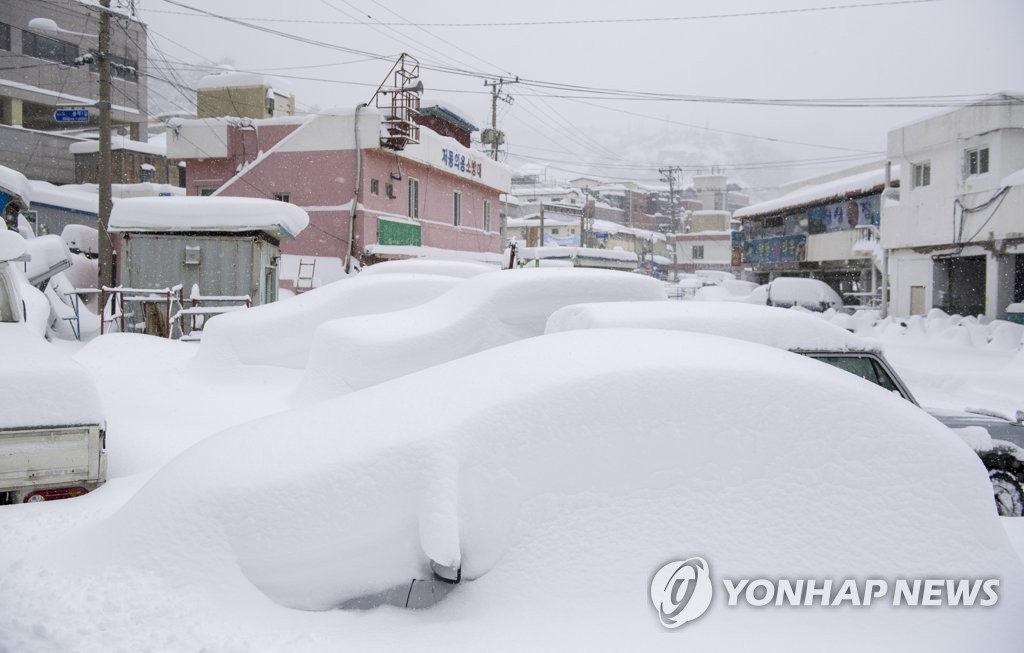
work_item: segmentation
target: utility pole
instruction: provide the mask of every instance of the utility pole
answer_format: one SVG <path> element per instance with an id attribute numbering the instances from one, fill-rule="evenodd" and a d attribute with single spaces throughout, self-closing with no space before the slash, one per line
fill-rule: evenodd
<path id="1" fill-rule="evenodd" d="M 673 261 L 673 281 L 678 280 L 678 254 L 677 250 L 678 244 L 677 236 L 679 228 L 675 198 L 675 189 L 676 175 L 681 173 L 681 168 L 677 166 L 671 166 L 667 168 L 659 168 L 659 172 L 662 176 L 661 180 L 669 183 L 670 195 L 670 224 L 673 237 L 672 241 Z"/>
<path id="2" fill-rule="evenodd" d="M 497 162 L 498 159 L 499 146 L 505 142 L 504 133 L 497 129 L 497 103 L 500 100 L 510 105 L 513 103 L 513 96 L 502 92 L 502 88 L 506 83 L 510 84 L 519 82 L 518 77 L 513 80 L 507 80 L 503 78 L 499 78 L 494 81 L 485 81 L 484 85 L 491 88 L 492 100 L 492 105 L 491 128 L 487 130 L 481 135 L 482 143 L 491 145 L 491 158 Z"/>
<path id="3" fill-rule="evenodd" d="M 115 286 L 115 275 L 112 244 L 108 231 L 110 215 L 112 209 L 111 176 L 111 110 L 110 47 L 110 0 L 100 0 L 99 32 L 98 37 L 99 81 L 99 160 L 98 243 L 99 254 L 98 267 L 98 284 L 100 288 Z"/>

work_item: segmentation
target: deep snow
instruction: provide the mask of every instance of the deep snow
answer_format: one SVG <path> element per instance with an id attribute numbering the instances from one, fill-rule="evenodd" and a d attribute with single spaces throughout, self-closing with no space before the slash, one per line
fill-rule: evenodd
<path id="1" fill-rule="evenodd" d="M 109 483 L 80 499 L 0 508 L 0 650 L 300 650 L 377 649 L 728 648 L 961 650 L 1004 647 L 1020 640 L 1021 580 L 1022 521 L 995 518 L 988 481 L 973 451 L 915 408 L 852 376 L 782 352 L 707 336 L 649 331 L 559 334 L 521 341 L 313 404 L 301 394 L 301 354 L 342 289 L 282 300 L 279 317 L 248 310 L 255 337 L 228 356 L 219 345 L 170 342 L 142 335 L 110 334 L 87 343 L 57 342 L 94 376 L 108 420 Z M 663 631 L 647 597 L 649 577 L 668 559 L 705 554 L 716 574 L 999 577 L 1004 580 L 998 609 L 728 609 L 719 595 L 709 614 L 678 632 Z M 824 318 L 876 339 L 922 403 L 962 409 L 965 402 L 1011 411 L 1024 395 L 1023 328 L 1005 322 L 986 325 L 934 312 L 926 318 L 882 321 L 830 313 Z M 426 555 L 461 559 L 470 581 L 429 611 L 309 612 L 283 606 L 320 608 L 423 575 Z M 433 338 L 435 363 L 466 353 L 465 343 Z M 407 324 L 408 335 L 442 324 L 442 313 Z M 535 305 L 536 287 L 505 305 L 512 309 Z M 242 358 L 261 349 L 293 364 Z M 521 270 L 493 275 L 545 274 L 562 270 Z M 246 320 L 225 329 L 242 339 Z M 554 308 L 529 315 L 541 325 Z M 285 315 L 290 306 L 298 317 L 292 330 Z M 368 294 L 363 313 L 380 308 Z M 372 282 L 371 274 L 336 284 Z"/>

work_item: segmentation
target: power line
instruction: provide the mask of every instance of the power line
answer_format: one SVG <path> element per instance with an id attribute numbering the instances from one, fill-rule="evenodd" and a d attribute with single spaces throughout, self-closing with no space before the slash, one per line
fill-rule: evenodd
<path id="1" fill-rule="evenodd" d="M 926 4 L 942 0 L 892 0 L 880 2 L 758 11 L 700 15 L 593 19 L 534 20 L 478 22 L 448 22 L 396 23 L 378 21 L 378 25 L 387 26 L 413 25 L 423 27 L 470 28 L 493 27 L 520 27 L 648 23 L 679 22 L 774 16 L 872 8 L 890 6 Z M 319 24 L 353 25 L 366 23 L 357 20 L 343 21 L 255 17 L 236 17 L 237 20 L 273 23 Z M 148 10 L 154 13 L 178 15 L 193 15 L 186 12 L 178 12 L 167 10 Z M 169 3 L 182 6 L 176 2 Z"/>

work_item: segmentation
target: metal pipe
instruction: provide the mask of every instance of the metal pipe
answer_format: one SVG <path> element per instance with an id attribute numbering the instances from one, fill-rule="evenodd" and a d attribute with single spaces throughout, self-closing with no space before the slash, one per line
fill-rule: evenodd
<path id="1" fill-rule="evenodd" d="M 364 102 L 355 107 L 354 122 L 354 139 L 356 160 L 355 169 L 355 183 L 352 202 L 350 212 L 350 220 L 348 234 L 348 248 L 345 269 L 346 275 L 351 272 L 353 252 L 356 213 L 359 202 L 362 172 L 362 161 L 359 136 L 359 119 L 360 111 L 368 105 Z"/>

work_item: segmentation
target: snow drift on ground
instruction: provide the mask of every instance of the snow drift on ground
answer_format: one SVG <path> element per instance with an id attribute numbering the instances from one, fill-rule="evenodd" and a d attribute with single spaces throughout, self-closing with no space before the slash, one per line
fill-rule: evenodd
<path id="1" fill-rule="evenodd" d="M 207 439 L 168 464 L 117 513 L 0 564 L 0 627 L 11 650 L 293 650 L 297 651 L 466 649 L 483 650 L 750 650 L 1000 650 L 1023 637 L 1024 572 L 992 507 L 991 489 L 980 462 L 953 434 L 904 401 L 849 374 L 779 350 L 699 334 L 621 329 L 563 333 L 522 341 L 324 402 L 244 424 Z M 665 632 L 647 598 L 649 579 L 665 561 L 705 555 L 716 578 L 1000 578 L 1000 600 L 994 608 L 750 608 L 728 608 L 720 584 L 709 613 L 678 632 Z M 461 558 L 465 582 L 433 609 L 307 612 L 424 577 L 428 552 Z M 743 401 L 733 398 L 736 379 L 743 379 Z"/>
<path id="2" fill-rule="evenodd" d="M 197 362 L 211 361 L 302 368 L 306 365 L 314 332 L 321 324 L 337 318 L 395 311 L 418 305 L 438 297 L 462 281 L 459 277 L 436 274 L 388 274 L 368 275 L 361 273 L 355 277 L 334 282 L 293 297 L 247 310 L 216 316 L 205 324 Z"/>
<path id="3" fill-rule="evenodd" d="M 972 316 L 949 315 L 938 309 L 932 309 L 927 315 L 904 318 L 890 317 L 880 320 L 869 312 L 866 319 L 829 312 L 824 317 L 861 335 L 872 337 L 884 346 L 887 357 L 922 405 L 959 411 L 980 407 L 994 410 L 1010 415 L 1024 408 L 1024 326 L 1003 320 L 987 320 Z"/>
<path id="4" fill-rule="evenodd" d="M 519 339 L 542 334 L 546 320 L 557 309 L 570 304 L 593 301 L 665 300 L 661 283 L 649 277 L 596 269 L 531 269 L 527 268 L 489 273 L 467 279 L 437 299 L 403 311 L 341 319 L 326 323 L 316 332 L 309 357 L 310 361 L 300 394 L 306 399 L 318 399 L 364 387 Z"/>

